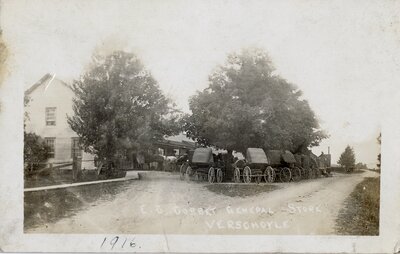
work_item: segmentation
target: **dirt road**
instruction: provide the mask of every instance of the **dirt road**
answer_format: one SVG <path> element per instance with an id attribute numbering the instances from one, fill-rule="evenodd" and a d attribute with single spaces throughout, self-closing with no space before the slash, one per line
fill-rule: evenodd
<path id="1" fill-rule="evenodd" d="M 271 191 L 266 191 L 272 187 L 266 184 L 253 185 L 259 189 L 265 188 L 265 191 L 252 196 L 242 197 L 234 197 L 215 193 L 209 190 L 206 183 L 180 181 L 179 176 L 167 173 L 154 173 L 138 181 L 132 181 L 125 191 L 116 195 L 111 201 L 104 200 L 88 205 L 71 217 L 62 219 L 55 223 L 48 224 L 37 228 L 28 229 L 26 233 L 133 233 L 208 234 L 335 234 L 335 220 L 346 198 L 360 181 L 365 177 L 377 176 L 375 172 L 367 171 L 361 174 L 344 175 L 336 173 L 333 177 L 308 180 L 304 180 L 297 183 L 277 183 L 271 184 L 278 189 Z M 245 184 L 240 184 L 239 188 L 250 188 Z M 220 184 L 228 188 L 234 184 Z"/>

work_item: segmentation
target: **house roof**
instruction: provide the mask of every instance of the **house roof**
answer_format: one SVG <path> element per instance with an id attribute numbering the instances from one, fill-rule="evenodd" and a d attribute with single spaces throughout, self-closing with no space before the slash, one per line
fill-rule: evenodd
<path id="1" fill-rule="evenodd" d="M 32 93 L 35 89 L 44 84 L 46 84 L 46 82 L 53 82 L 51 81 L 57 78 L 55 78 L 55 74 L 53 75 L 47 73 L 38 81 L 34 84 L 28 89 L 25 91 L 25 95 L 28 95 Z M 56 80 L 58 81 L 67 87 L 71 89 L 72 89 L 70 85 L 69 85 L 63 81 L 59 79 Z"/>
<path id="2" fill-rule="evenodd" d="M 179 148 L 194 149 L 196 146 L 194 142 L 183 141 L 177 141 L 167 140 L 166 139 L 156 142 L 157 145 L 173 147 L 174 148 Z"/>

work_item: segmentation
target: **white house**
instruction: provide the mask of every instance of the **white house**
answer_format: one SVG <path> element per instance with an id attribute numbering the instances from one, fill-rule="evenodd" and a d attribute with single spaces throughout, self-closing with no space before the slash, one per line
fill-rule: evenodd
<path id="1" fill-rule="evenodd" d="M 67 115 L 72 116 L 73 112 L 72 106 L 74 94 L 70 86 L 61 80 L 57 79 L 54 75 L 46 74 L 35 84 L 25 91 L 25 94 L 30 100 L 25 109 L 28 114 L 29 119 L 26 123 L 26 132 L 33 132 L 45 139 L 45 142 L 52 148 L 51 153 L 51 157 L 48 162 L 54 163 L 61 162 L 70 162 L 74 156 L 80 154 L 84 160 L 90 160 L 94 157 L 89 154 L 83 153 L 79 145 L 79 140 L 78 136 L 69 126 L 67 122 Z M 94 163 L 84 163 L 81 168 L 89 167 Z"/>

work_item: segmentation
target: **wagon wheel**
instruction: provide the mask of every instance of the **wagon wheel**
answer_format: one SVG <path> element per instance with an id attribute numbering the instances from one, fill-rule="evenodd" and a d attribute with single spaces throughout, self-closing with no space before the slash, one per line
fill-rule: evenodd
<path id="1" fill-rule="evenodd" d="M 185 163 L 183 163 L 180 168 L 180 180 L 184 180 L 185 176 L 186 168 L 188 165 Z"/>
<path id="2" fill-rule="evenodd" d="M 208 182 L 210 183 L 214 183 L 215 181 L 215 169 L 212 167 L 210 167 L 208 171 Z"/>
<path id="3" fill-rule="evenodd" d="M 188 181 L 190 180 L 190 176 L 192 176 L 193 172 L 192 168 L 189 166 L 187 166 L 186 170 L 186 174 L 185 174 L 187 182 Z"/>
<path id="4" fill-rule="evenodd" d="M 270 183 L 274 182 L 275 180 L 276 174 L 274 169 L 270 166 L 269 166 L 265 169 L 264 174 L 264 178 L 265 182 Z"/>
<path id="5" fill-rule="evenodd" d="M 218 183 L 221 183 L 223 179 L 223 174 L 222 169 L 218 168 L 217 167 L 216 175 L 216 179 Z"/>
<path id="6" fill-rule="evenodd" d="M 296 182 L 297 182 L 301 180 L 301 172 L 300 168 L 296 167 L 295 166 L 292 170 L 293 174 L 292 175 L 292 180 Z"/>
<path id="7" fill-rule="evenodd" d="M 285 167 L 280 170 L 281 171 L 280 174 L 280 178 L 281 182 L 289 182 L 291 178 L 292 175 L 290 169 L 286 167 Z"/>
<path id="8" fill-rule="evenodd" d="M 250 183 L 251 181 L 251 170 L 247 165 L 243 170 L 243 179 L 245 183 Z"/>
<path id="9" fill-rule="evenodd" d="M 234 170 L 234 181 L 235 183 L 239 183 L 241 182 L 240 175 L 240 169 L 236 167 Z"/>

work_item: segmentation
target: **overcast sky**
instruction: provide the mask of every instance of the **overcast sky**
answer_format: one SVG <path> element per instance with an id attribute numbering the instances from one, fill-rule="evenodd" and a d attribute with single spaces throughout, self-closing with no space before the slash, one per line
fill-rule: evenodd
<path id="1" fill-rule="evenodd" d="M 137 54 L 156 79 L 167 95 L 175 101 L 181 109 L 188 111 L 188 97 L 207 86 L 207 77 L 215 66 L 224 62 L 228 53 L 239 50 L 244 47 L 260 47 L 267 51 L 280 75 L 300 88 L 321 122 L 321 126 L 330 134 L 330 138 L 313 151 L 318 154 L 330 145 L 334 164 L 347 144 L 354 146 L 358 161 L 374 164 L 379 150 L 376 139 L 380 129 L 380 116 L 383 112 L 379 103 L 384 89 L 393 89 L 393 73 L 398 70 L 393 53 L 399 40 L 399 27 L 398 14 L 400 1 L 216 1 L 49 1 L 2 1 L 1 25 L 12 54 L 10 59 L 11 79 L 28 88 L 45 74 L 50 72 L 65 81 L 70 82 L 84 72 L 95 50 L 106 52 L 123 49 Z"/>

